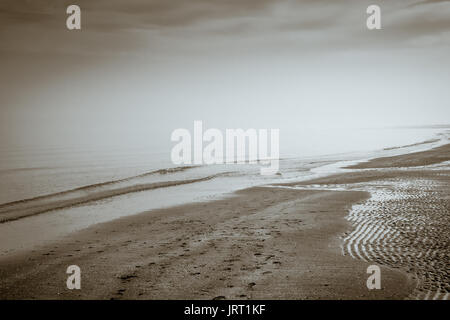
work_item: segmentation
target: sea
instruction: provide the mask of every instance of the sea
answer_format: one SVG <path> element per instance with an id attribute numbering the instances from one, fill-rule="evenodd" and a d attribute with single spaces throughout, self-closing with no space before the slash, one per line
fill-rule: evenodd
<path id="1" fill-rule="evenodd" d="M 166 147 L 153 147 L 150 142 L 145 145 L 128 144 L 124 145 L 80 145 L 2 146 L 0 154 L 0 255 L 6 254 L 46 243 L 98 223 L 144 212 L 151 214 L 152 209 L 163 208 L 198 201 L 206 201 L 233 196 L 233 191 L 254 186 L 305 180 L 321 175 L 327 175 L 340 168 L 343 163 L 363 161 L 374 158 L 401 154 L 429 149 L 447 143 L 450 136 L 450 127 L 437 126 L 433 127 L 411 127 L 360 129 L 300 129 L 294 132 L 280 133 L 280 169 L 278 175 L 266 176 L 260 174 L 260 164 L 241 163 L 217 165 L 176 165 L 171 162 L 170 153 L 174 144 L 168 143 Z"/>

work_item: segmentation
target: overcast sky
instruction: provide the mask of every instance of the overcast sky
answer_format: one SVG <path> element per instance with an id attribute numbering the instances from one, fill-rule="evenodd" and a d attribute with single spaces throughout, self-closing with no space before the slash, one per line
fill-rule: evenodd
<path id="1" fill-rule="evenodd" d="M 401 125 L 446 124 L 450 118 L 450 1 L 404 1 L 311 0 L 88 0 L 0 0 L 0 145 L 21 145 L 100 142 L 113 143 L 168 142 L 172 131 L 181 127 L 191 128 L 194 120 L 203 120 L 207 127 L 232 128 L 279 128 L 291 133 L 299 128 L 316 127 L 365 127 Z M 77 3 L 82 9 L 82 31 L 66 30 L 66 6 Z M 369 31 L 366 27 L 366 7 L 375 3 L 381 7 L 382 30 Z"/>

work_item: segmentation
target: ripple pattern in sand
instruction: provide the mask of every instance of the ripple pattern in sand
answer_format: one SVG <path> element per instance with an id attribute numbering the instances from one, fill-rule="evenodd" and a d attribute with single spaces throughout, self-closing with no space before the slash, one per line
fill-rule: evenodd
<path id="1" fill-rule="evenodd" d="M 450 299 L 450 270 L 449 266 L 450 248 L 449 230 L 450 216 L 450 207 L 448 195 L 444 188 L 440 188 L 438 181 L 427 179 L 403 179 L 399 178 L 371 183 L 366 190 L 371 193 L 371 198 L 364 202 L 353 207 L 347 218 L 353 224 L 353 231 L 348 234 L 344 235 L 343 248 L 343 254 L 366 261 L 403 269 L 412 274 L 417 281 L 417 287 L 410 298 L 423 299 Z"/>

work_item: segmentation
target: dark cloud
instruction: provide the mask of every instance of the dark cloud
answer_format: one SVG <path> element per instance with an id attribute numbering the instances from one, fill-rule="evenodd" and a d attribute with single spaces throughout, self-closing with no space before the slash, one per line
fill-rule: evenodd
<path id="1" fill-rule="evenodd" d="M 153 108 L 156 113 L 152 116 L 155 125 L 161 125 L 161 118 L 175 114 L 187 118 L 196 110 L 200 112 L 219 105 L 225 109 L 234 108 L 237 114 L 243 110 L 254 110 L 253 114 L 266 114 L 259 109 L 264 104 L 269 118 L 278 114 L 270 111 L 283 104 L 292 110 L 302 103 L 306 106 L 319 104 L 326 110 L 334 112 L 334 100 L 344 108 L 353 103 L 355 110 L 379 93 L 385 96 L 384 104 L 373 101 L 373 110 L 384 107 L 383 120 L 395 104 L 404 102 L 405 111 L 413 104 L 418 111 L 422 106 L 421 97 L 430 106 L 436 104 L 448 111 L 448 90 L 442 89 L 449 80 L 444 71 L 448 64 L 450 15 L 448 1 L 390 0 L 75 0 L 0 0 L 0 113 L 0 127 L 4 129 L 10 115 L 21 117 L 20 109 L 58 110 L 63 123 L 77 125 L 76 121 L 66 115 L 65 110 L 81 121 L 96 113 L 98 123 L 106 123 L 105 114 L 118 119 L 131 115 L 144 119 L 150 115 L 131 112 L 130 108 Z M 82 9 L 82 31 L 66 30 L 66 6 L 77 3 Z M 378 3 L 382 11 L 382 30 L 371 31 L 366 28 L 367 5 Z M 430 65 L 429 77 L 424 80 L 424 73 Z M 405 95 L 391 92 L 404 89 Z M 423 84 L 429 92 L 422 96 Z M 436 75 L 436 70 L 443 70 L 441 76 Z"/>
<path id="2" fill-rule="evenodd" d="M 423 1 L 415 2 L 409 5 L 409 7 L 413 7 L 422 5 L 426 5 L 445 2 L 450 2 L 450 0 L 425 0 Z"/>
<path id="3" fill-rule="evenodd" d="M 442 36 L 450 27 L 448 1 L 429 0 L 425 1 L 406 0 L 394 3 L 384 0 L 380 0 L 383 30 L 377 33 L 368 31 L 365 26 L 366 8 L 374 1 L 366 0 L 362 1 L 344 0 L 339 1 L 323 0 L 129 0 L 32 0 L 1 0 L 0 5 L 0 37 L 2 44 L 1 52 L 44 52 L 50 54 L 66 53 L 75 54 L 106 55 L 136 52 L 149 49 L 161 52 L 165 50 L 176 51 L 176 46 L 185 48 L 196 46 L 202 49 L 209 49 L 202 42 L 208 43 L 210 47 L 249 44 L 253 41 L 257 41 L 269 49 L 276 45 L 292 47 L 297 43 L 311 50 L 325 50 L 358 49 L 378 47 L 383 49 L 404 45 L 422 37 L 435 38 L 435 42 L 448 43 L 449 39 Z M 69 32 L 65 29 L 66 7 L 76 2 L 82 9 L 82 31 L 77 34 Z"/>
<path id="4" fill-rule="evenodd" d="M 137 26 L 154 27 L 173 27 L 186 26 L 207 20 L 220 19 L 242 16 L 250 16 L 264 10 L 275 2 L 271 0 L 153 0 L 98 0 L 94 1 L 86 0 L 71 1 L 45 0 L 28 1 L 24 0 L 3 0 L 0 4 L 0 15 L 5 18 L 9 18 L 18 22 L 29 22 L 38 21 L 43 23 L 58 20 L 65 15 L 65 8 L 70 4 L 76 3 L 88 17 L 93 17 L 89 22 L 90 26 L 100 26 L 105 25 L 112 29 L 132 28 Z"/>

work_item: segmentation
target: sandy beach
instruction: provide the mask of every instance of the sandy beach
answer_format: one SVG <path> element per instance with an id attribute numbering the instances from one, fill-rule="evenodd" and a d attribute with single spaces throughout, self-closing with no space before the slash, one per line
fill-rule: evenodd
<path id="1" fill-rule="evenodd" d="M 450 144 L 429 151 L 373 160 L 354 166 L 349 172 L 297 183 L 256 187 L 238 191 L 223 199 L 154 210 L 96 225 L 67 236 L 62 240 L 27 251 L 4 256 L 0 262 L 0 298 L 5 299 L 375 299 L 448 298 L 450 284 L 448 270 L 449 174 L 448 165 Z M 66 285 L 66 268 L 74 263 L 82 269 L 82 290 L 67 290 Z M 382 273 L 382 290 L 367 290 L 367 267 L 372 264 L 380 265 Z M 414 211 L 414 218 L 408 219 Z"/>
<path id="2" fill-rule="evenodd" d="M 168 316 L 231 316 L 279 317 L 286 310 L 302 316 L 308 304 L 315 314 L 341 308 L 345 317 L 354 312 L 353 299 L 367 311 L 385 311 L 380 305 L 403 300 L 397 311 L 416 313 L 409 300 L 450 300 L 450 64 L 450 0 L 334 1 L 79 0 L 74 2 L 51 0 L 0 0 L 0 301 L 16 310 L 30 310 L 22 304 L 38 305 L 40 300 L 56 300 L 65 313 L 83 301 L 102 300 L 128 317 L 135 311 L 133 300 L 141 300 L 146 315 L 158 311 Z"/>

